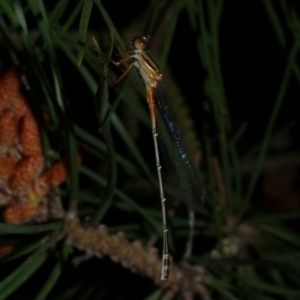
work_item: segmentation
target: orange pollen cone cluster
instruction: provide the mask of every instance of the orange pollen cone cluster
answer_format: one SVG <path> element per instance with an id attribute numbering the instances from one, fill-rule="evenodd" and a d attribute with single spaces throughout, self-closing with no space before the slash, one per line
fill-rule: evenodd
<path id="1" fill-rule="evenodd" d="M 49 193 L 52 189 L 65 181 L 68 176 L 68 160 L 65 158 L 60 161 L 50 168 L 46 168 L 45 157 L 42 147 L 37 123 L 31 110 L 20 90 L 21 80 L 16 68 L 12 67 L 0 78 L 0 205 L 4 222 L 12 224 L 21 224 L 41 220 L 39 214 L 45 210 L 45 203 L 42 211 L 41 207 L 46 200 Z"/>

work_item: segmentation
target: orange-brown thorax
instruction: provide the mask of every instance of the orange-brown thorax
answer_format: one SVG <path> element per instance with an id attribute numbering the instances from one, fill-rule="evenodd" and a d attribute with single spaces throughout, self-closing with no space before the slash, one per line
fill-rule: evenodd
<path id="1" fill-rule="evenodd" d="M 134 62 L 134 66 L 139 70 L 142 77 L 144 81 L 146 86 L 154 87 L 154 89 L 157 85 L 158 81 L 162 81 L 162 74 L 159 67 L 158 66 L 146 51 L 147 43 L 147 39 L 144 37 L 138 37 L 133 41 L 134 53 L 132 56 L 136 61 Z"/>

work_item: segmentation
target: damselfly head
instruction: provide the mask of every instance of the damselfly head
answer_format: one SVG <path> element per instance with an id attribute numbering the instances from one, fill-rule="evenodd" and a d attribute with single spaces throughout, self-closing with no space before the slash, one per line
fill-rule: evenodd
<path id="1" fill-rule="evenodd" d="M 146 48 L 148 44 L 148 41 L 146 37 L 143 36 L 139 36 L 135 38 L 132 43 L 133 47 L 137 50 L 142 50 Z"/>

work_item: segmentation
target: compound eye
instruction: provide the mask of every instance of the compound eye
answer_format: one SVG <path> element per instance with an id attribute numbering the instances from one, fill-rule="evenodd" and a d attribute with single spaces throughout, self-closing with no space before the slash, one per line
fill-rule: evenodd
<path id="1" fill-rule="evenodd" d="M 137 37 L 134 41 L 134 43 L 133 44 L 135 49 L 140 50 L 141 50 L 147 47 L 147 41 L 146 37 Z"/>

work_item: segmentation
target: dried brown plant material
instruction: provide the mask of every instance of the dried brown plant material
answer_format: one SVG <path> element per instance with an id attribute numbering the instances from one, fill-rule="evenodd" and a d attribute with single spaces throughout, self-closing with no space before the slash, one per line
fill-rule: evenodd
<path id="1" fill-rule="evenodd" d="M 0 206 L 4 206 L 5 205 L 11 201 L 11 195 L 7 194 L 4 192 L 0 190 Z"/>
<path id="2" fill-rule="evenodd" d="M 3 213 L 3 218 L 5 222 L 13 224 L 20 224 L 28 222 L 44 222 L 52 218 L 59 218 L 63 216 L 63 209 L 60 202 L 60 197 L 52 197 L 52 189 L 66 180 L 69 174 L 68 159 L 65 158 L 58 162 L 52 167 L 47 168 L 44 162 L 45 159 L 40 139 L 38 125 L 28 104 L 20 90 L 21 79 L 15 67 L 11 67 L 9 71 L 0 78 L 0 205 L 5 207 Z"/>
<path id="3" fill-rule="evenodd" d="M 40 140 L 39 133 L 36 121 L 32 117 L 28 116 L 24 116 L 20 121 L 20 127 L 19 136 L 20 142 L 23 148 L 23 155 L 26 156 L 38 156 L 42 155 L 42 148 Z"/>
<path id="4" fill-rule="evenodd" d="M 16 69 L 17 68 L 12 67 L 1 77 L 0 82 L 0 112 L 5 109 L 9 107 L 14 99 L 18 93 L 20 86 L 20 81 L 18 73 Z"/>
<path id="5" fill-rule="evenodd" d="M 16 140 L 17 136 L 17 128 L 16 123 L 14 118 L 9 110 L 5 111 L 1 113 L 0 111 L 0 147 L 12 147 L 14 144 Z"/>
<path id="6" fill-rule="evenodd" d="M 0 181 L 2 180 L 6 180 L 12 175 L 14 168 L 14 167 L 16 163 L 14 159 L 10 157 L 2 158 L 0 156 Z"/>
<path id="7" fill-rule="evenodd" d="M 52 168 L 47 170 L 41 177 L 41 181 L 43 181 L 51 188 L 59 185 L 64 182 L 67 178 L 69 173 L 68 159 L 66 157 L 59 161 L 58 163 L 54 164 Z"/>
<path id="8" fill-rule="evenodd" d="M 101 225 L 96 228 L 84 228 L 77 217 L 72 217 L 70 222 L 62 235 L 67 237 L 67 242 L 74 247 L 85 252 L 87 258 L 95 256 L 101 258 L 108 255 L 112 261 L 119 263 L 125 268 L 133 272 L 152 279 L 154 283 L 160 286 L 165 292 L 165 297 L 172 299 L 180 291 L 186 300 L 198 294 L 204 299 L 210 300 L 210 296 L 205 284 L 207 282 L 209 275 L 203 268 L 186 264 L 179 265 L 172 262 L 171 265 L 169 278 L 165 281 L 160 281 L 161 271 L 161 259 L 159 258 L 157 249 L 151 246 L 145 246 L 139 241 L 128 242 L 122 231 L 114 235 L 110 235 L 104 225 Z M 75 261 L 79 262 L 85 259 L 80 258 Z"/>
<path id="9" fill-rule="evenodd" d="M 29 156 L 31 157 L 26 157 L 19 161 L 15 167 L 13 172 L 9 180 L 9 187 L 13 195 L 19 195 L 27 191 L 28 191 L 30 184 L 34 179 L 37 175 L 37 174 L 40 169 L 43 162 L 43 157 L 41 156 Z"/>
<path id="10" fill-rule="evenodd" d="M 30 221 L 35 222 L 41 223 L 42 222 L 46 222 L 50 220 L 63 218 L 65 216 L 65 212 L 61 202 L 60 192 L 54 189 L 50 189 L 45 196 L 43 196 L 37 209 L 35 214 Z"/>
<path id="11" fill-rule="evenodd" d="M 38 208 L 39 204 L 35 202 L 30 201 L 26 201 L 23 203 L 20 201 L 14 201 L 5 211 L 3 215 L 3 217 L 5 222 L 11 224 L 22 224 L 32 219 L 32 218 L 35 214 Z"/>
<path id="12" fill-rule="evenodd" d="M 16 119 L 20 119 L 25 116 L 27 116 L 32 117 L 32 113 L 29 106 L 26 101 L 23 95 L 21 94 L 17 94 L 12 104 L 12 108 Z"/>

